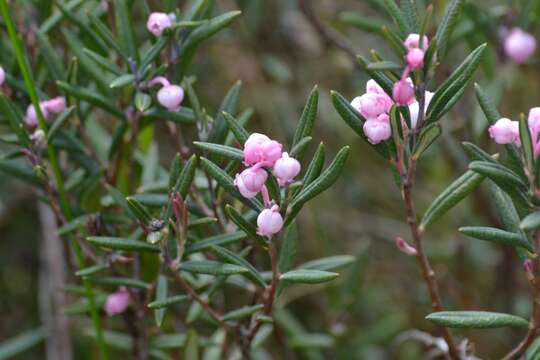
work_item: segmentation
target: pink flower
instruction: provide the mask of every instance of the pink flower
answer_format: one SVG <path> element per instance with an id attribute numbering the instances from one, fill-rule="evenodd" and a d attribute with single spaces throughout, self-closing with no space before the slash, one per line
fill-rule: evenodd
<path id="1" fill-rule="evenodd" d="M 38 119 L 36 111 L 33 105 L 31 103 L 27 108 L 26 112 L 25 121 L 26 125 L 31 129 L 34 129 L 38 124 Z M 47 120 L 49 116 L 49 114 L 47 108 L 42 104 L 44 103 L 40 103 L 40 108 L 44 118 Z"/>
<path id="2" fill-rule="evenodd" d="M 393 98 L 396 103 L 400 105 L 407 105 L 414 101 L 414 87 L 410 79 L 402 79 L 394 84 L 393 91 Z"/>
<path id="3" fill-rule="evenodd" d="M 183 88 L 177 85 L 168 85 L 170 86 L 165 86 L 160 89 L 157 94 L 157 98 L 159 103 L 170 111 L 177 111 L 182 103 L 184 96 L 184 92 Z"/>
<path id="4" fill-rule="evenodd" d="M 519 123 L 516 121 L 512 121 L 507 118 L 500 118 L 494 125 L 490 126 L 488 130 L 490 137 L 494 139 L 497 144 L 508 144 L 520 139 L 519 138 Z"/>
<path id="5" fill-rule="evenodd" d="M 384 90 L 375 80 L 371 79 L 366 83 L 366 92 L 369 93 L 384 95 L 388 96 L 391 102 L 391 100 Z"/>
<path id="6" fill-rule="evenodd" d="M 4 82 L 5 82 L 5 78 L 6 78 L 4 69 L 0 66 L 0 85 L 1 87 Z"/>
<path id="7" fill-rule="evenodd" d="M 377 117 L 378 116 L 389 111 L 392 105 L 391 99 L 385 94 L 385 95 L 373 93 L 367 93 L 359 97 L 354 98 L 351 104 L 361 115 L 368 119 Z"/>
<path id="8" fill-rule="evenodd" d="M 420 35 L 418 34 L 409 34 L 407 38 L 404 43 L 405 47 L 409 50 L 415 48 L 420 48 L 425 50 L 427 49 L 429 45 L 429 41 L 427 36 L 425 34 L 423 37 L 423 42 L 421 47 L 420 44 Z"/>
<path id="9" fill-rule="evenodd" d="M 244 161 L 246 165 L 254 165 L 260 162 L 262 166 L 268 166 L 272 167 L 277 160 L 281 157 L 282 145 L 276 141 L 272 140 L 265 135 L 257 133 L 252 133 L 244 145 Z"/>
<path id="10" fill-rule="evenodd" d="M 409 109 L 411 124 L 411 128 L 415 128 L 417 123 L 419 112 L 419 103 L 416 101 L 409 105 Z M 424 114 L 425 114 L 434 95 L 434 93 L 432 92 L 426 91 L 425 94 L 425 101 Z"/>
<path id="11" fill-rule="evenodd" d="M 147 30 L 157 37 L 160 37 L 165 29 L 171 27 L 174 21 L 170 15 L 164 13 L 154 12 L 149 17 L 147 21 Z"/>
<path id="12" fill-rule="evenodd" d="M 257 223 L 258 227 L 257 232 L 259 235 L 266 236 L 270 238 L 275 234 L 280 232 L 283 226 L 283 219 L 279 211 L 279 206 L 275 205 L 268 209 L 264 209 L 259 215 L 257 219 Z"/>
<path id="13" fill-rule="evenodd" d="M 406 58 L 407 63 L 413 70 L 422 68 L 424 64 L 424 51 L 418 48 L 413 48 L 408 51 Z"/>
<path id="14" fill-rule="evenodd" d="M 363 127 L 363 131 L 367 138 L 370 143 L 374 144 L 378 144 L 379 142 L 387 140 L 391 137 L 392 133 L 389 118 L 387 114 L 382 114 L 375 119 L 369 119 L 364 123 Z"/>
<path id="15" fill-rule="evenodd" d="M 530 34 L 525 32 L 519 28 L 513 28 L 507 36 L 504 41 L 504 48 L 506 55 L 512 59 L 519 64 L 526 62 L 533 54 L 536 48 L 536 39 Z"/>
<path id="16" fill-rule="evenodd" d="M 55 114 L 62 113 L 66 108 L 66 99 L 63 97 L 57 97 L 46 101 L 42 102 L 42 106 L 44 106 L 47 110 L 48 111 Z"/>
<path id="17" fill-rule="evenodd" d="M 260 167 L 256 166 L 249 168 L 245 169 L 242 173 L 236 175 L 234 183 L 238 188 L 240 192 L 243 196 L 247 198 L 251 198 L 257 195 L 265 184 L 268 176 L 266 171 Z"/>
<path id="18" fill-rule="evenodd" d="M 299 174 L 301 169 L 301 165 L 298 160 L 291 157 L 289 157 L 288 153 L 284 152 L 281 158 L 277 160 L 272 171 L 277 178 L 279 185 L 283 186 L 289 183 Z"/>
<path id="19" fill-rule="evenodd" d="M 124 287 L 120 287 L 117 291 L 111 294 L 107 297 L 106 302 L 104 306 L 105 312 L 110 316 L 116 315 L 121 313 L 125 311 L 128 307 L 130 303 L 130 296 L 128 290 Z"/>
<path id="20" fill-rule="evenodd" d="M 407 255 L 412 256 L 416 256 L 418 252 L 416 248 L 408 244 L 404 239 L 400 237 L 396 237 L 395 242 L 397 248 L 401 251 Z"/>

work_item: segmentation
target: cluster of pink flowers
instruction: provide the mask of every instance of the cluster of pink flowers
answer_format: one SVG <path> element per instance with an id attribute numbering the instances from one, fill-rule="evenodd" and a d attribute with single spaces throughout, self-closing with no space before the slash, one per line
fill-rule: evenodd
<path id="1" fill-rule="evenodd" d="M 507 118 L 501 118 L 493 125 L 489 127 L 488 131 L 491 138 L 498 144 L 507 144 L 514 143 L 520 147 L 519 121 L 513 121 Z M 540 107 L 534 107 L 529 110 L 528 119 L 528 124 L 531 135 L 535 156 L 540 153 L 540 140 L 539 136 L 540 132 Z"/>
<path id="2" fill-rule="evenodd" d="M 116 315 L 124 312 L 128 307 L 130 303 L 130 296 L 129 292 L 126 287 L 120 287 L 117 291 L 109 295 L 106 300 L 104 307 L 104 309 L 108 316 Z"/>
<path id="3" fill-rule="evenodd" d="M 247 198 L 252 198 L 261 192 L 265 208 L 259 215 L 257 219 L 258 234 L 269 237 L 279 232 L 283 226 L 283 219 L 279 211 L 279 206 L 270 201 L 268 190 L 265 184 L 268 177 L 267 169 L 272 171 L 280 186 L 285 186 L 291 183 L 300 172 L 301 166 L 297 160 L 289 156 L 288 152 L 282 152 L 283 145 L 265 135 L 253 132 L 247 140 L 244 145 L 243 153 L 244 157 L 244 164 L 248 167 L 235 177 L 234 184 L 242 195 Z"/>
<path id="4" fill-rule="evenodd" d="M 63 112 L 66 108 L 66 99 L 63 97 L 55 97 L 55 98 L 45 101 L 40 102 L 40 108 L 44 118 L 46 120 L 50 119 L 51 114 L 58 114 Z M 25 119 L 26 124 L 30 129 L 34 129 L 37 127 L 38 121 L 37 115 L 35 107 L 32 104 L 27 107 Z"/>
<path id="5" fill-rule="evenodd" d="M 512 59 L 519 64 L 526 62 L 534 53 L 537 45 L 536 40 L 532 35 L 526 32 L 519 28 L 514 28 L 504 35 L 504 50 L 507 56 Z"/>
<path id="6" fill-rule="evenodd" d="M 161 76 L 159 76 L 148 82 L 147 86 L 151 87 L 157 84 L 161 84 L 162 88 L 158 91 L 157 95 L 157 99 L 159 103 L 170 111 L 176 111 L 179 109 L 182 102 L 184 98 L 184 91 L 182 87 L 170 83 L 169 80 Z"/>
<path id="7" fill-rule="evenodd" d="M 176 20 L 176 17 L 174 13 L 169 14 L 157 12 L 153 12 L 149 17 L 147 21 L 147 30 L 157 37 L 160 37 L 166 29 L 172 26 Z"/>
<path id="8" fill-rule="evenodd" d="M 389 116 L 389 112 L 394 103 L 403 106 L 408 106 L 410 114 L 411 127 L 415 129 L 419 113 L 419 104 L 416 100 L 415 95 L 414 85 L 409 75 L 412 70 L 423 68 L 424 51 L 429 45 L 428 39 L 425 35 L 421 45 L 419 34 L 410 34 L 407 38 L 404 44 L 408 51 L 406 58 L 407 64 L 400 80 L 394 84 L 392 96 L 387 95 L 383 89 L 373 80 L 369 80 L 366 85 L 366 93 L 353 99 L 351 104 L 366 120 L 363 127 L 363 130 L 370 143 L 377 144 L 382 141 L 388 140 L 392 135 Z M 434 94 L 426 90 L 425 97 L 424 113 L 427 108 Z"/>

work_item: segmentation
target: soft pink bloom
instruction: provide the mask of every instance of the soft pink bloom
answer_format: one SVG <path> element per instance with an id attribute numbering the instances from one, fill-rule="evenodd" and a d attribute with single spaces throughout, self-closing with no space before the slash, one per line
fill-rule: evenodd
<path id="1" fill-rule="evenodd" d="M 413 70 L 422 68 L 424 64 L 424 51 L 418 48 L 414 48 L 409 50 L 406 56 L 406 59 L 407 63 Z"/>
<path id="2" fill-rule="evenodd" d="M 384 95 L 388 96 L 384 90 L 375 80 L 371 79 L 366 83 L 366 92 L 368 93 L 372 93 L 377 94 Z"/>
<path id="3" fill-rule="evenodd" d="M 429 41 L 427 36 L 425 34 L 423 37 L 423 42 L 421 47 L 420 44 L 420 35 L 418 34 L 409 34 L 407 38 L 404 43 L 405 47 L 409 50 L 415 48 L 420 48 L 425 50 L 427 49 L 429 45 Z"/>
<path id="4" fill-rule="evenodd" d="M 513 28 L 507 36 L 504 41 L 504 48 L 506 55 L 512 59 L 516 62 L 520 64 L 525 62 L 532 56 L 535 51 L 537 45 L 536 40 L 531 34 L 525 32 L 519 28 Z"/>
<path id="5" fill-rule="evenodd" d="M 395 83 L 393 89 L 393 98 L 396 103 L 400 105 L 407 105 L 413 102 L 415 98 L 413 82 L 408 79 L 404 79 L 406 80 L 401 80 Z"/>
<path id="6" fill-rule="evenodd" d="M 351 104 L 361 115 L 368 119 L 377 117 L 378 116 L 389 111 L 392 105 L 392 100 L 385 94 L 367 93 L 359 97 L 354 98 Z"/>
<path id="7" fill-rule="evenodd" d="M 244 162 L 248 165 L 254 165 L 260 162 L 262 166 L 268 166 L 272 167 L 277 160 L 281 157 L 282 145 L 276 141 L 272 140 L 265 135 L 256 133 L 252 133 L 244 145 Z"/>
<path id="8" fill-rule="evenodd" d="M 245 169 L 242 173 L 236 175 L 234 183 L 238 188 L 241 193 L 244 197 L 251 198 L 255 196 L 259 192 L 265 184 L 268 176 L 266 171 L 260 167 L 255 166 L 250 168 Z"/>
<path id="9" fill-rule="evenodd" d="M 66 99 L 63 97 L 57 97 L 46 101 L 42 102 L 42 106 L 44 106 L 49 112 L 59 114 L 57 113 L 62 113 L 66 108 Z"/>
<path id="10" fill-rule="evenodd" d="M 38 124 L 38 119 L 36 111 L 33 105 L 31 103 L 27 108 L 26 112 L 25 121 L 26 125 L 31 129 L 34 129 Z M 40 103 L 40 108 L 44 118 L 47 120 L 49 116 L 49 114 L 47 108 L 42 104 L 44 103 Z"/>
<path id="11" fill-rule="evenodd" d="M 108 315 L 111 316 L 119 314 L 125 311 L 128 307 L 130 303 L 130 296 L 128 290 L 124 287 L 120 287 L 117 291 L 109 295 L 106 300 L 104 307 L 105 310 Z"/>
<path id="12" fill-rule="evenodd" d="M 277 160 L 273 168 L 273 172 L 276 177 L 278 181 L 279 185 L 283 186 L 291 182 L 300 173 L 301 169 L 301 165 L 299 161 L 289 156 L 287 152 L 284 152 L 281 158 Z"/>
<path id="13" fill-rule="evenodd" d="M 168 85 L 170 86 L 165 86 L 160 89 L 157 94 L 157 98 L 159 103 L 170 111 L 176 111 L 180 106 L 183 100 L 184 96 L 184 92 L 183 88 L 177 85 Z"/>
<path id="14" fill-rule="evenodd" d="M 373 144 L 377 144 L 382 141 L 388 140 L 392 135 L 392 133 L 388 115 L 386 114 L 382 114 L 375 119 L 369 119 L 364 123 L 363 127 L 363 131 L 367 138 L 369 142 Z"/>
<path id="15" fill-rule="evenodd" d="M 5 81 L 5 73 L 4 69 L 0 66 L 0 86 L 2 86 L 2 85 Z"/>
<path id="16" fill-rule="evenodd" d="M 507 118 L 500 118 L 494 125 L 490 126 L 488 130 L 490 137 L 494 139 L 496 143 L 501 144 L 508 144 L 520 139 L 519 138 L 519 123 L 516 121 L 512 121 Z"/>
<path id="17" fill-rule="evenodd" d="M 418 252 L 416 248 L 408 244 L 404 239 L 400 237 L 396 237 L 395 242 L 397 248 L 404 253 L 410 256 L 416 256 Z"/>
<path id="18" fill-rule="evenodd" d="M 410 115 L 411 125 L 412 128 L 415 128 L 417 123 L 419 112 L 419 102 L 415 101 L 408 106 Z M 425 94 L 425 101 L 424 114 L 425 114 L 434 95 L 434 93 L 432 92 L 426 91 Z"/>
<path id="19" fill-rule="evenodd" d="M 258 227 L 257 232 L 260 235 L 270 237 L 275 234 L 281 231 L 283 224 L 283 219 L 279 211 L 279 206 L 275 205 L 268 209 L 264 209 L 259 215 L 257 219 L 257 223 Z"/>
<path id="20" fill-rule="evenodd" d="M 169 15 L 164 13 L 154 12 L 149 17 L 147 21 L 147 27 L 148 31 L 152 33 L 154 36 L 158 37 L 162 35 L 163 31 L 167 28 L 171 27 L 174 19 Z"/>

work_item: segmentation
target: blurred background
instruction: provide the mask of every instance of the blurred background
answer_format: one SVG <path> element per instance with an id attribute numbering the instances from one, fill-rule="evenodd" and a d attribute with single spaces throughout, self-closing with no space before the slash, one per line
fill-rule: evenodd
<path id="1" fill-rule="evenodd" d="M 335 344 L 318 355 L 296 351 L 275 350 L 282 357 L 297 358 L 375 359 L 419 359 L 424 347 L 410 330 L 416 329 L 434 333 L 435 329 L 423 318 L 431 310 L 425 288 L 415 261 L 401 253 L 394 247 L 394 238 L 399 235 L 410 241 L 401 199 L 388 165 L 344 124 L 330 104 L 330 90 L 336 90 L 350 99 L 363 93 L 368 78 L 346 52 L 326 42 L 294 0 L 217 0 L 215 13 L 241 8 L 243 15 L 232 26 L 206 43 L 197 55 L 192 73 L 198 77 L 196 88 L 209 113 L 216 111 L 223 96 L 236 80 L 242 80 L 241 108 L 252 107 L 255 114 L 247 127 L 251 131 L 264 132 L 275 138 L 290 140 L 309 91 L 317 83 L 321 96 L 314 145 L 323 138 L 332 157 L 341 145 L 350 144 L 352 151 L 343 176 L 335 185 L 303 210 L 299 219 L 299 263 L 330 255 L 351 254 L 357 257 L 356 262 L 344 271 L 339 281 L 319 289 L 299 287 L 285 292 L 280 300 L 299 322 L 288 326 L 300 326 L 313 333 L 326 332 L 335 336 Z M 468 239 L 457 231 L 458 226 L 471 225 L 497 226 L 498 221 L 486 192 L 481 188 L 426 232 L 425 244 L 439 279 L 445 307 L 452 310 L 484 310 L 506 312 L 529 318 L 530 300 L 521 264 L 512 249 Z M 515 119 L 531 107 L 540 105 L 539 51 L 527 65 L 517 65 L 503 56 L 500 37 L 505 27 L 521 26 L 536 35 L 537 1 L 472 0 L 467 2 L 445 61 L 439 66 L 436 79 L 428 88 L 432 91 L 479 44 L 489 42 L 488 54 L 475 78 L 496 100 L 503 116 Z M 44 281 L 42 223 L 37 208 L 38 199 L 26 185 L 0 174 L 0 341 L 39 325 L 47 312 L 39 297 L 40 284 Z M 438 193 L 466 170 L 467 160 L 461 146 L 461 141 L 470 141 L 493 153 L 499 150 L 488 140 L 486 120 L 480 112 L 472 88 L 442 121 L 444 134 L 439 142 L 428 151 L 419 170 L 415 193 L 419 214 L 423 212 Z M 358 53 L 367 55 L 375 48 L 390 60 L 393 55 L 378 33 L 365 31 L 391 22 L 374 0 L 305 0 L 321 23 Z M 469 338 L 484 359 L 498 359 L 522 338 L 524 330 L 498 329 L 478 331 L 455 331 L 456 336 Z M 30 32 L 41 21 L 32 10 L 32 1 L 11 1 L 21 4 L 16 15 Z M 72 328 L 77 358 L 94 358 L 91 340 Z M 447 1 L 418 1 L 422 10 L 427 3 L 434 5 L 434 24 L 438 24 Z M 45 351 L 41 345 L 19 357 L 23 359 L 42 359 Z M 159 150 L 172 156 L 175 148 L 165 140 Z M 153 9 L 159 9 L 159 1 L 150 2 Z M 162 156 L 166 168 L 171 156 Z M 427 35 L 435 34 L 433 25 Z M 357 15 L 362 17 L 359 27 Z"/>

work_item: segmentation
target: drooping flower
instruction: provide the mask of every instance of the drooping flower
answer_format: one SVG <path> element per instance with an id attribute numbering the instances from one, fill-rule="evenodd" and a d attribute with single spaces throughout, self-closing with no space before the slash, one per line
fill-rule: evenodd
<path id="1" fill-rule="evenodd" d="M 410 50 L 409 50 L 406 56 L 406 60 L 408 65 L 413 70 L 422 68 L 424 64 L 424 54 L 425 56 L 424 50 L 422 50 L 418 48 L 414 48 Z"/>
<path id="2" fill-rule="evenodd" d="M 352 100 L 351 105 L 363 116 L 367 119 L 374 118 L 380 115 L 389 111 L 392 105 L 392 100 L 385 94 L 371 93 L 367 93 Z"/>
<path id="3" fill-rule="evenodd" d="M 117 291 L 109 295 L 106 300 L 104 307 L 105 312 L 110 316 L 116 315 L 124 312 L 128 307 L 130 303 L 130 296 L 128 290 L 124 287 L 120 287 Z"/>
<path id="4" fill-rule="evenodd" d="M 161 84 L 162 88 L 158 91 L 157 95 L 157 99 L 159 103 L 170 111 L 177 111 L 179 108 L 184 98 L 184 92 L 183 88 L 177 85 L 171 84 L 168 79 L 162 76 L 158 76 L 148 82 L 147 86 L 151 87 L 157 84 Z"/>
<path id="5" fill-rule="evenodd" d="M 268 176 L 266 171 L 260 167 L 256 166 L 248 168 L 243 171 L 235 177 L 234 183 L 237 187 L 242 195 L 247 198 L 251 198 L 256 196 L 262 189 L 266 182 Z"/>
<path id="6" fill-rule="evenodd" d="M 535 52 L 537 44 L 536 40 L 533 35 L 526 32 L 519 28 L 513 28 L 506 37 L 504 41 L 504 48 L 506 55 L 512 59 L 519 64 L 526 62 L 533 54 Z"/>
<path id="7" fill-rule="evenodd" d="M 281 158 L 277 160 L 273 168 L 273 172 L 277 179 L 280 186 L 283 186 L 293 181 L 296 176 L 300 173 L 301 169 L 301 165 L 299 161 L 294 158 L 290 157 L 287 152 L 284 152 Z"/>
<path id="8" fill-rule="evenodd" d="M 270 238 L 275 234 L 280 232 L 283 226 L 283 219 L 279 211 L 279 205 L 274 205 L 269 209 L 265 209 L 258 215 L 257 222 L 257 231 L 259 235 L 266 236 Z"/>
<path id="9" fill-rule="evenodd" d="M 414 34 L 409 34 L 404 43 L 404 44 L 408 51 L 414 48 L 420 48 L 424 50 L 426 50 L 427 49 L 429 45 L 429 41 L 427 36 L 425 34 L 423 37 L 422 46 L 420 46 L 420 34 L 416 34 L 412 33 Z"/>
<path id="10" fill-rule="evenodd" d="M 166 13 L 155 12 L 149 15 L 147 22 L 147 30 L 157 37 L 161 36 L 165 29 L 171 27 L 174 21 L 174 18 Z"/>
<path id="11" fill-rule="evenodd" d="M 509 144 L 515 141 L 519 140 L 519 124 L 517 121 L 513 121 L 507 118 L 500 118 L 494 125 L 490 126 L 488 130 L 490 137 L 494 139 L 497 144 Z"/>
<path id="12" fill-rule="evenodd" d="M 57 114 L 62 113 L 66 108 L 66 101 L 65 97 L 55 97 L 55 98 L 42 102 L 42 104 L 47 110 L 49 112 Z"/>
<path id="13" fill-rule="evenodd" d="M 254 165 L 260 162 L 262 166 L 267 166 L 272 167 L 274 164 L 281 156 L 283 146 L 279 142 L 272 140 L 265 135 L 257 133 L 252 133 L 245 143 L 243 152 L 244 156 L 244 161 L 246 165 Z"/>
<path id="14" fill-rule="evenodd" d="M 381 142 L 389 139 L 392 135 L 392 133 L 388 114 L 381 114 L 380 116 L 374 119 L 369 119 L 364 123 L 363 127 L 363 131 L 366 136 L 371 144 L 377 144 Z"/>
<path id="15" fill-rule="evenodd" d="M 33 129 L 37 127 L 38 123 L 38 118 L 37 113 L 35 108 L 31 103 L 27 108 L 25 118 L 25 122 L 29 129 Z M 44 103 L 40 103 L 40 108 L 44 118 L 47 120 L 49 116 L 49 113 L 47 109 L 43 104 Z"/>
<path id="16" fill-rule="evenodd" d="M 400 105 L 407 105 L 414 101 L 415 98 L 414 87 L 411 80 L 407 78 L 408 79 L 403 79 L 395 83 L 393 89 L 393 98 L 396 103 Z"/>
<path id="17" fill-rule="evenodd" d="M 419 102 L 415 101 L 408 106 L 410 115 L 411 125 L 412 128 L 415 128 L 418 120 L 419 110 Z M 434 93 L 432 92 L 426 91 L 425 93 L 425 97 L 424 114 L 425 114 L 434 95 Z"/>

